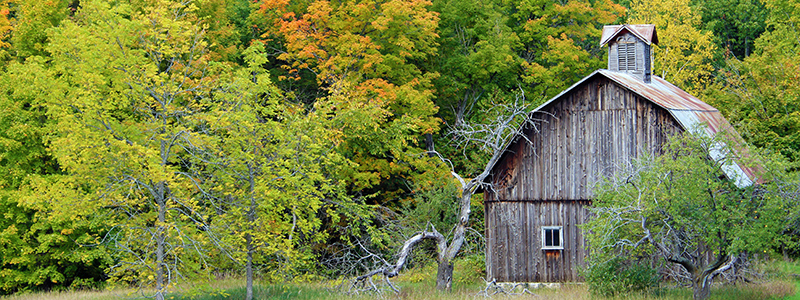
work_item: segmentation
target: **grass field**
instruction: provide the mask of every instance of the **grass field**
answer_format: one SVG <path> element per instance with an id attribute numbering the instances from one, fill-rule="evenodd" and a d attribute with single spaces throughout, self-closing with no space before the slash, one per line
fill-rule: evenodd
<path id="1" fill-rule="evenodd" d="M 401 299 L 482 299 L 487 295 L 481 292 L 486 286 L 484 282 L 478 278 L 463 277 L 463 270 L 456 270 L 453 289 L 449 292 L 439 292 L 434 287 L 435 268 L 431 266 L 407 271 L 392 281 L 402 290 L 398 295 L 388 291 L 382 296 L 375 294 L 342 293 L 350 286 L 342 286 L 340 282 L 329 282 L 274 284 L 262 284 L 255 287 L 255 299 L 374 299 L 378 298 Z M 712 289 L 711 299 L 725 299 L 748 300 L 773 299 L 800 300 L 800 262 L 773 261 L 767 265 L 766 270 L 769 275 L 758 283 L 716 287 Z M 243 299 L 245 294 L 244 281 L 236 278 L 225 278 L 207 283 L 188 285 L 170 294 L 168 298 L 179 300 L 208 300 Z M 136 298 L 143 295 L 138 291 L 127 289 L 109 289 L 100 291 L 73 291 L 19 294 L 3 297 L 2 300 L 31 300 L 35 299 L 54 300 L 95 300 Z M 533 290 L 519 295 L 496 294 L 491 298 L 508 299 L 605 299 L 590 294 L 586 285 L 580 284 L 570 284 L 554 289 L 545 288 Z M 691 299 L 691 290 L 683 288 L 663 287 L 658 290 L 645 294 L 626 295 L 614 299 Z"/>

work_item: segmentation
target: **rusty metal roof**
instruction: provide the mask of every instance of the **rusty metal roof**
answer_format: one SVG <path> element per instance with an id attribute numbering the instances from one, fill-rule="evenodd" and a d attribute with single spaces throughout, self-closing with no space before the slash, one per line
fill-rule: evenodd
<path id="1" fill-rule="evenodd" d="M 626 73 L 600 69 L 585 77 L 570 87 L 533 110 L 530 114 L 538 111 L 561 97 L 586 81 L 596 76 L 603 76 L 634 92 L 644 98 L 665 109 L 680 123 L 684 130 L 689 131 L 701 128 L 707 136 L 712 137 L 722 133 L 741 144 L 743 140 L 718 110 L 658 76 L 652 76 L 649 84 Z M 729 179 L 733 180 L 738 187 L 745 187 L 753 184 L 758 172 L 755 168 L 746 166 L 739 162 L 723 166 L 723 171 Z M 725 148 L 721 142 L 710 150 L 710 156 L 715 159 L 722 159 L 727 153 L 723 152 Z M 735 150 L 739 156 L 747 156 L 742 147 L 734 145 Z M 510 141 L 507 147 L 515 141 Z"/>
<path id="2" fill-rule="evenodd" d="M 628 74 L 601 69 L 596 72 L 601 74 L 625 87 L 665 109 L 682 125 L 683 129 L 688 131 L 702 128 L 704 133 L 709 137 L 713 137 L 723 133 L 738 143 L 742 144 L 743 140 L 718 110 L 658 76 L 651 76 L 651 83 L 648 84 Z M 738 187 L 743 187 L 752 185 L 757 177 L 755 168 L 744 166 L 740 161 L 733 164 L 723 166 L 723 170 L 729 179 L 733 180 Z M 728 154 L 723 152 L 726 147 L 719 141 L 709 152 L 712 158 L 718 160 L 723 158 Z M 744 149 L 738 149 L 735 151 L 744 151 Z M 742 148 L 735 145 L 734 148 Z"/>
<path id="3" fill-rule="evenodd" d="M 635 25 L 626 24 L 622 25 L 608 25 L 604 26 L 601 37 L 600 45 L 603 46 L 620 34 L 625 32 L 629 32 L 641 39 L 645 41 L 648 45 L 653 44 L 658 44 L 658 38 L 656 32 L 655 25 L 649 24 L 637 24 Z"/>

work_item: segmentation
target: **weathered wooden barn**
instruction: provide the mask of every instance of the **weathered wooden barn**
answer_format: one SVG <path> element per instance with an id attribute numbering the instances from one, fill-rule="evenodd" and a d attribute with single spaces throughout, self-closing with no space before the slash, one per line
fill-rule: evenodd
<path id="1" fill-rule="evenodd" d="M 488 280 L 503 282 L 560 282 L 581 281 L 577 271 L 584 263 L 588 246 L 578 226 L 588 218 L 587 206 L 592 202 L 591 186 L 604 176 L 612 176 L 619 163 L 638 157 L 644 153 L 658 154 L 670 135 L 691 129 L 700 124 L 705 124 L 705 133 L 712 135 L 729 128 L 729 124 L 716 109 L 652 73 L 651 45 L 658 43 L 654 25 L 616 25 L 604 27 L 601 45 L 609 44 L 608 68 L 595 71 L 528 114 L 539 126 L 523 128 L 524 138 L 518 138 L 508 144 L 486 181 L 491 187 L 484 190 L 486 237 L 486 264 Z M 752 184 L 753 170 L 734 165 L 723 171 L 740 186 Z"/>

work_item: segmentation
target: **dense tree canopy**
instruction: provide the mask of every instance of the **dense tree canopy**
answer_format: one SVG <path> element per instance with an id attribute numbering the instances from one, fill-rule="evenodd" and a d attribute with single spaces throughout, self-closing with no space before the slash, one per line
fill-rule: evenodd
<path id="1" fill-rule="evenodd" d="M 350 255 L 384 255 L 399 245 L 397 238 L 423 226 L 397 225 L 432 218 L 446 245 L 457 240 L 445 260 L 448 265 L 459 252 L 468 226 L 482 227 L 480 220 L 468 216 L 483 204 L 470 197 L 495 148 L 478 146 L 476 134 L 499 137 L 493 145 L 502 145 L 509 131 L 492 131 L 500 121 L 510 131 L 523 121 L 521 108 L 533 108 L 607 63 L 606 50 L 599 43 L 602 25 L 649 22 L 657 26 L 660 45 L 655 48 L 655 73 L 718 107 L 750 143 L 781 154 L 794 163 L 800 162 L 800 126 L 798 68 L 800 11 L 796 0 L 593 1 L 421 0 L 135 0 L 0 0 L 0 294 L 56 287 L 96 286 L 114 281 L 149 289 L 160 299 L 183 279 L 194 280 L 215 271 L 241 272 L 277 282 L 305 275 L 352 275 L 372 266 L 343 263 L 342 250 L 355 248 Z M 784 245 L 793 245 L 799 234 L 786 226 Z M 467 203 L 465 215 L 443 217 L 461 205 Z M 455 178 L 463 180 L 460 192 Z"/>

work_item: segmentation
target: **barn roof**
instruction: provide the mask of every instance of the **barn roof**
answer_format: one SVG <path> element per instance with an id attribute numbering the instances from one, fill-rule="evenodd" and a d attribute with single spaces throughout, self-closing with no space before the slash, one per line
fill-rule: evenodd
<path id="1" fill-rule="evenodd" d="M 625 32 L 630 32 L 642 40 L 647 44 L 658 44 L 658 39 L 655 28 L 655 25 L 649 24 L 639 24 L 635 25 L 625 24 L 623 25 L 608 25 L 604 26 L 601 37 L 600 45 L 602 46 L 606 44 L 615 37 Z"/>
<path id="2" fill-rule="evenodd" d="M 684 130 L 693 130 L 702 125 L 705 134 L 710 137 L 722 132 L 735 135 L 734 139 L 741 140 L 727 120 L 722 116 L 718 110 L 663 79 L 657 76 L 652 76 L 651 83 L 646 83 L 626 73 L 609 71 L 604 69 L 600 69 L 587 76 L 530 112 L 529 117 L 592 78 L 602 76 L 611 80 L 668 111 L 680 124 Z M 753 184 L 753 179 L 757 178 L 755 169 L 737 163 L 724 166 L 723 171 L 729 179 L 733 180 L 738 187 L 745 187 Z M 710 150 L 710 156 L 715 159 L 724 158 L 722 143 Z M 516 140 L 516 138 L 507 144 L 503 151 Z"/>

